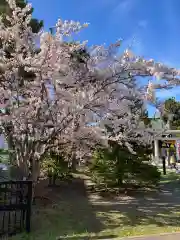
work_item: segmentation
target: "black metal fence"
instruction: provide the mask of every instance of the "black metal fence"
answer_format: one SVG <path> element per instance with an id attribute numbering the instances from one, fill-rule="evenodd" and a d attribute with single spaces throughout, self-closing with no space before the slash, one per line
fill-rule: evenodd
<path id="1" fill-rule="evenodd" d="M 10 236 L 24 231 L 29 232 L 30 232 L 31 213 L 32 191 L 32 181 L 3 181 L 5 182 L 0 182 L 0 237 L 6 235 Z"/>

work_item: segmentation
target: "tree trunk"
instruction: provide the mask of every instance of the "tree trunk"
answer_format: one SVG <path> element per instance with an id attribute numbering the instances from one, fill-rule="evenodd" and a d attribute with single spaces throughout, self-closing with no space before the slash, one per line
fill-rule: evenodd
<path id="1" fill-rule="evenodd" d="M 118 181 L 117 182 L 119 187 L 121 187 L 123 184 L 123 176 L 121 175 L 118 176 Z"/>
<path id="2" fill-rule="evenodd" d="M 36 158 L 32 158 L 31 161 L 31 174 L 29 180 L 33 181 L 32 182 L 32 203 L 35 204 L 35 200 L 36 196 L 35 194 L 37 183 L 38 185 L 38 178 L 40 174 L 40 161 L 36 160 L 34 159 Z"/>
<path id="3" fill-rule="evenodd" d="M 16 161 L 15 154 L 13 151 L 15 150 L 14 147 L 13 141 L 13 137 L 11 133 L 9 133 L 7 139 L 9 154 L 9 158 L 10 164 L 13 164 L 11 165 L 15 164 Z"/>
<path id="4" fill-rule="evenodd" d="M 77 170 L 78 160 L 76 157 L 76 153 L 74 151 L 72 154 L 71 162 L 72 160 L 71 165 L 71 170 L 74 172 Z"/>
<path id="5" fill-rule="evenodd" d="M 163 174 L 166 175 L 166 166 L 165 157 L 162 157 L 162 161 L 163 169 Z"/>
<path id="6" fill-rule="evenodd" d="M 56 184 L 57 175 L 55 174 L 53 174 L 52 181 L 53 179 L 52 183 L 54 187 Z"/>
<path id="7" fill-rule="evenodd" d="M 31 177 L 33 182 L 37 182 L 38 178 L 40 174 L 40 161 L 35 159 L 36 158 L 32 158 L 32 175 L 31 173 L 32 177 Z"/>
<path id="8" fill-rule="evenodd" d="M 168 148 L 167 150 L 167 158 L 168 166 L 170 166 L 170 153 Z"/>
<path id="9" fill-rule="evenodd" d="M 13 162 L 11 163 L 10 174 L 11 178 L 17 180 L 23 180 L 25 177 L 27 180 L 29 171 L 28 164 L 28 160 L 24 158 L 16 151 L 15 153 L 14 151 L 13 158 Z"/>

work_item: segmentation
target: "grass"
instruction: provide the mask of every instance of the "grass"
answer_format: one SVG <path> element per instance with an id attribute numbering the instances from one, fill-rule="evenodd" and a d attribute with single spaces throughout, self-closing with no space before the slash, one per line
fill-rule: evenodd
<path id="1" fill-rule="evenodd" d="M 112 238 L 119 237 L 155 234 L 169 232 L 180 232 L 180 183 L 178 182 L 179 176 L 173 173 L 169 173 L 168 175 L 162 177 L 161 186 L 164 192 L 158 193 L 143 194 L 131 196 L 123 196 L 118 199 L 111 200 L 99 198 L 95 195 L 91 196 L 87 194 L 83 179 L 74 185 L 61 187 L 57 188 L 50 193 L 49 193 L 55 200 L 56 204 L 44 207 L 37 207 L 33 209 L 32 226 L 32 234 L 28 236 L 23 234 L 10 238 L 13 240 L 49 240 L 62 239 L 75 240 Z"/>
<path id="2" fill-rule="evenodd" d="M 99 232 L 93 231 L 88 231 L 88 222 L 90 220 L 89 227 L 91 227 L 92 223 L 90 219 L 83 219 L 83 221 L 76 222 L 71 218 L 75 217 L 70 212 L 68 217 L 59 218 L 59 214 L 63 210 L 58 208 L 56 211 L 49 210 L 45 212 L 41 211 L 41 217 L 43 217 L 43 222 L 41 226 L 39 226 L 31 236 L 24 235 L 18 236 L 11 238 L 14 240 L 24 240 L 28 239 L 37 240 L 54 240 L 61 236 L 62 237 L 58 239 L 80 240 L 81 239 L 100 239 L 103 237 L 112 239 L 116 237 L 134 236 L 141 235 L 145 235 L 159 233 L 180 231 L 180 227 L 176 226 L 167 226 L 164 217 L 169 218 L 168 212 L 167 214 L 158 214 L 155 218 L 151 224 L 149 224 L 149 218 L 147 221 L 141 216 L 142 223 L 140 223 L 140 218 L 138 215 L 138 220 L 139 224 L 132 223 L 132 218 L 129 222 L 129 218 L 117 211 L 113 211 L 108 213 L 103 211 L 97 212 L 96 218 L 99 218 L 105 229 Z M 180 217 L 180 213 L 175 212 L 175 213 L 170 215 L 174 218 Z M 161 222 L 165 226 L 158 226 L 155 221 Z M 42 220 L 41 218 L 37 218 L 37 223 Z M 87 224 L 85 227 L 84 220 Z M 137 218 L 136 214 L 133 218 Z M 151 216 L 151 220 L 155 217 Z M 85 211 L 84 214 L 88 214 Z M 58 209 L 58 213 L 56 212 Z M 176 223 L 179 224 L 179 222 Z"/>
<path id="3" fill-rule="evenodd" d="M 169 182 L 180 180 L 180 174 L 178 174 L 175 172 L 171 170 L 168 170 L 166 175 L 162 175 L 161 179 L 161 183 L 171 183 Z"/>

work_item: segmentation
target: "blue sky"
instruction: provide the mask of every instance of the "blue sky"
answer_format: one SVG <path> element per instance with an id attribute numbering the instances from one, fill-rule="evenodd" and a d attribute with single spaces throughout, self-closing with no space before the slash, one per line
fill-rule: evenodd
<path id="1" fill-rule="evenodd" d="M 180 16 L 179 12 L 180 6 L 180 0 L 92 0 L 90 1 L 84 0 L 30 0 L 35 10 L 34 13 L 34 17 L 44 20 L 45 27 L 48 31 L 50 27 L 54 26 L 58 18 L 65 20 L 76 20 L 82 22 L 86 22 L 91 23 L 89 27 L 81 32 L 77 37 L 81 40 L 88 40 L 90 44 L 110 44 L 120 38 L 124 40 L 123 46 L 126 47 L 132 44 L 132 48 L 136 54 L 144 56 L 146 58 L 152 58 L 157 61 L 162 62 L 171 66 L 179 68 L 180 62 L 180 46 L 179 42 L 180 36 Z M 168 91 L 163 91 L 157 92 L 157 96 L 163 99 L 173 96 L 178 100 L 180 100 L 179 89 Z M 154 112 L 154 108 L 149 107 L 149 113 L 151 116 Z"/>

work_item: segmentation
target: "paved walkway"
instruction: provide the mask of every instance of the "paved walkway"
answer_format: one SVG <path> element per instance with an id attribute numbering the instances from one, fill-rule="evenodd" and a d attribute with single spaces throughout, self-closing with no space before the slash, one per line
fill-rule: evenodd
<path id="1" fill-rule="evenodd" d="M 170 233 L 168 234 L 155 235 L 147 236 L 135 237 L 123 238 L 118 239 L 120 240 L 180 240 L 180 233 L 174 233 L 170 234 Z"/>

